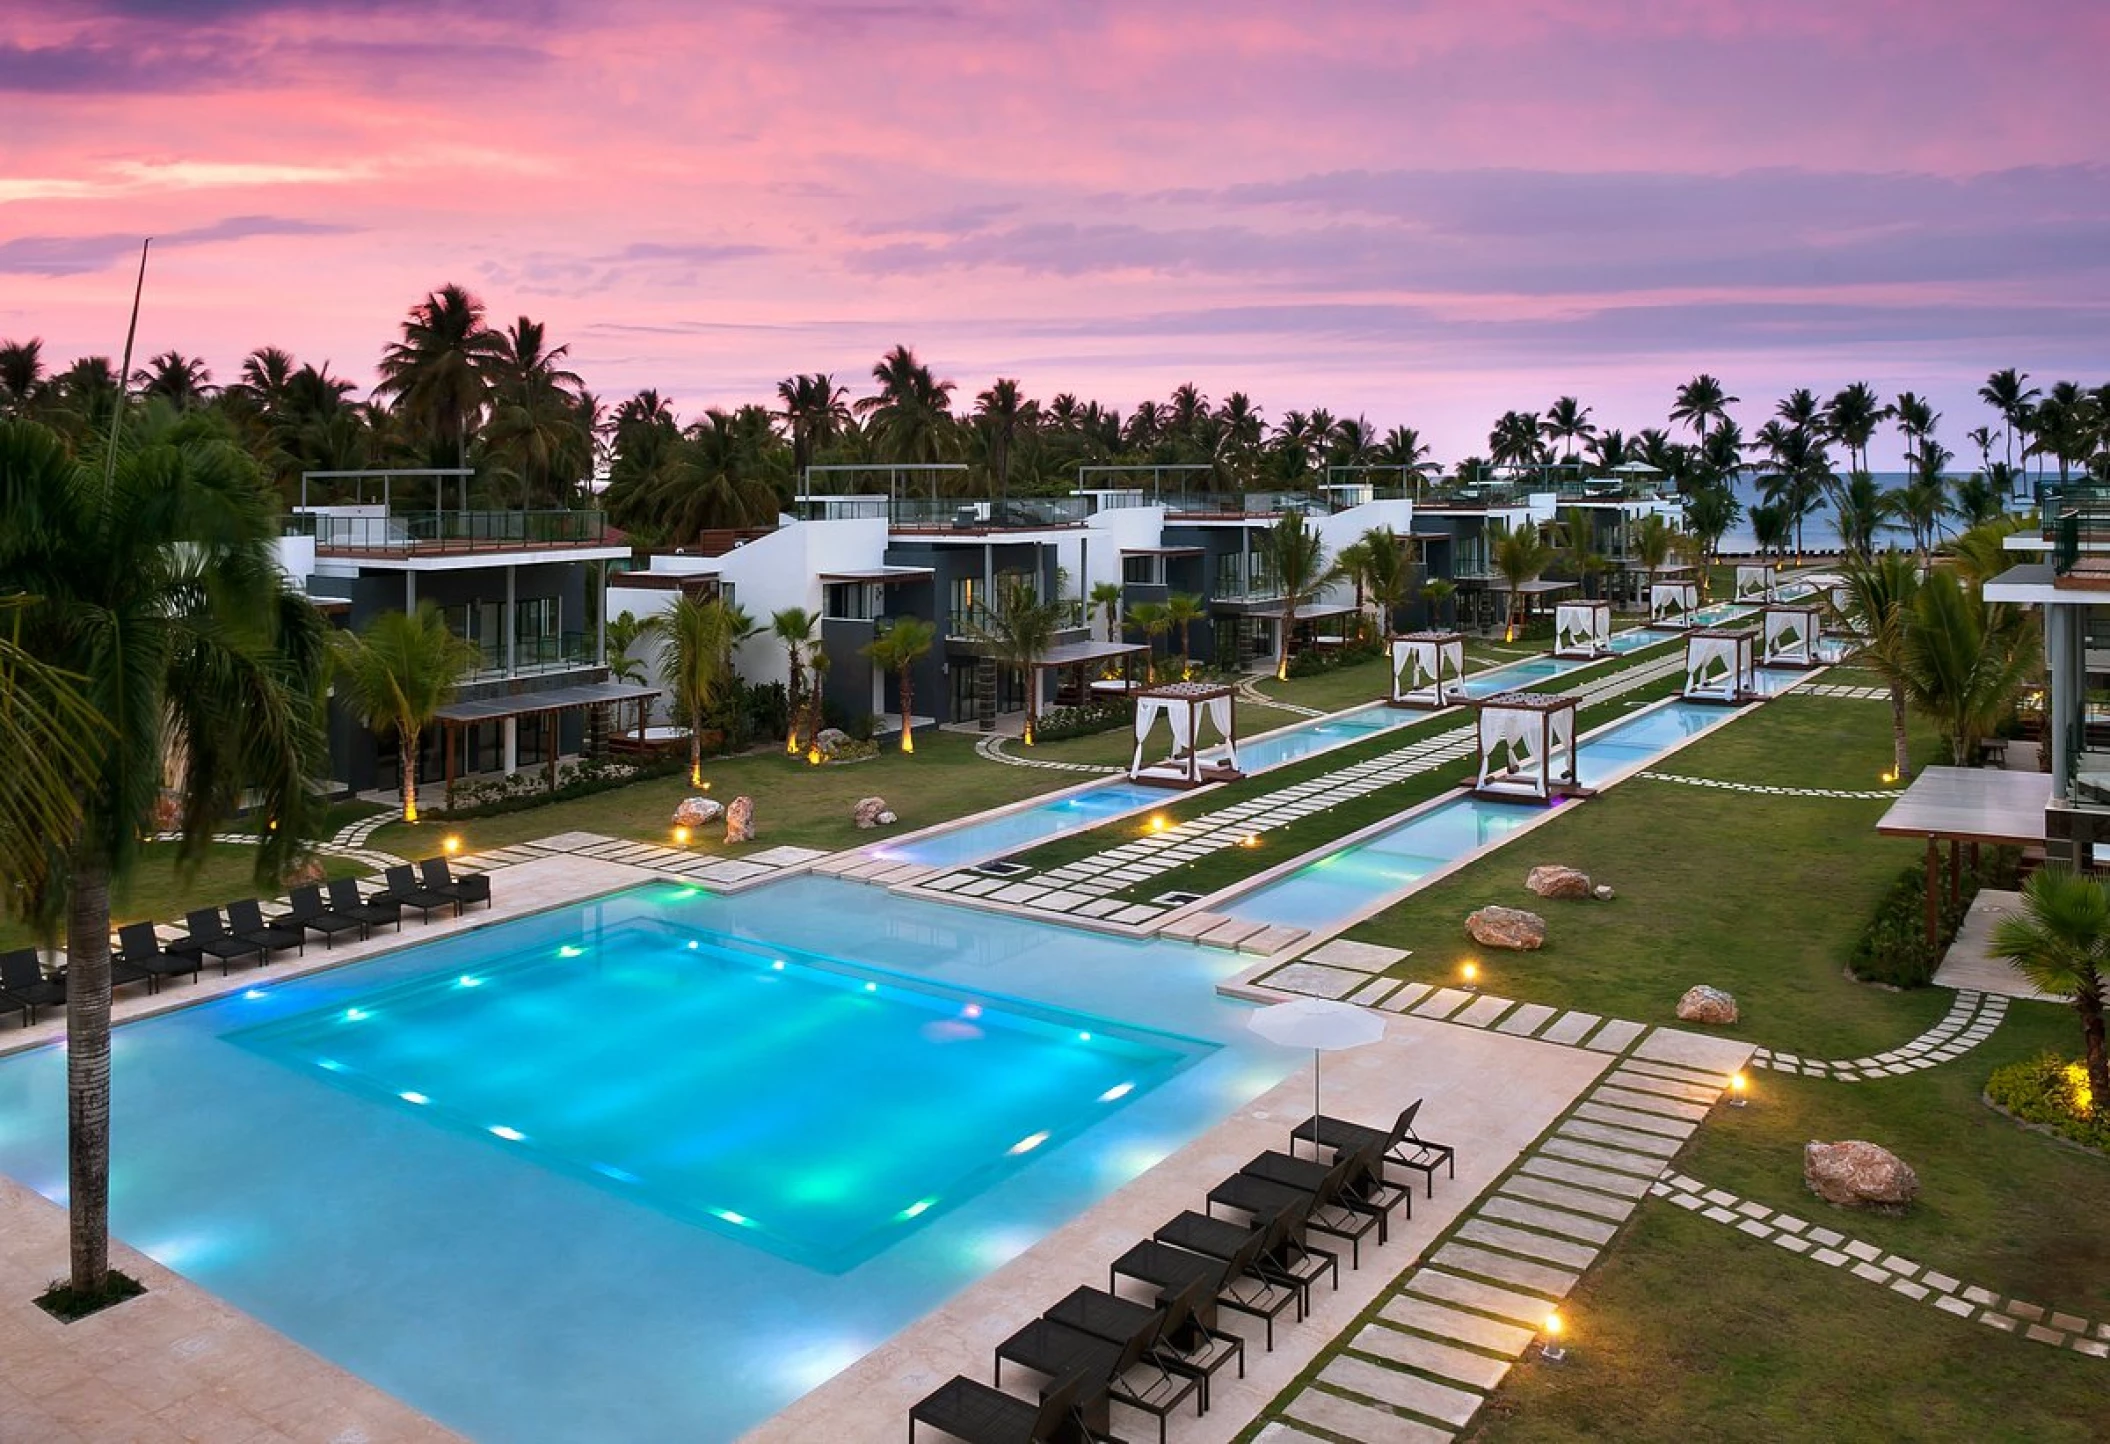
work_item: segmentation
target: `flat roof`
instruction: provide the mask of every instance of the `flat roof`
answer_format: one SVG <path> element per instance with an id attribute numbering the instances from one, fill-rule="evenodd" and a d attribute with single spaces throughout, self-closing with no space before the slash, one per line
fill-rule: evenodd
<path id="1" fill-rule="evenodd" d="M 1111 658 L 1138 654 L 1149 650 L 1145 644 L 1093 641 L 1062 644 L 1051 648 L 1033 665 L 1038 669 L 1078 665 Z"/>
<path id="2" fill-rule="evenodd" d="M 1301 621 L 1321 619 L 1353 614 L 1357 610 L 1353 605 L 1320 604 L 1303 606 L 1297 609 L 1296 618 Z M 1256 609 L 1246 614 L 1254 617 L 1280 619 L 1284 616 L 1284 608 L 1279 604 L 1271 608 Z"/>
<path id="3" fill-rule="evenodd" d="M 1877 823 L 1878 834 L 1893 836 L 1923 836 L 2023 846 L 2039 845 L 2045 840 L 2044 813 L 2051 798 L 2052 780 L 2049 774 L 1986 768 L 1929 767 L 1913 780 Z"/>
<path id="4" fill-rule="evenodd" d="M 887 565 L 877 568 L 852 571 L 818 573 L 818 580 L 824 583 L 889 582 L 910 581 L 934 576 L 934 568 Z"/>
<path id="5" fill-rule="evenodd" d="M 1541 595 L 1575 588 L 1579 583 L 1572 581 L 1534 579 L 1523 583 L 1516 590 L 1523 594 Z M 1496 590 L 1509 591 L 1513 589 L 1504 581 L 1498 579 L 1494 584 Z"/>
<path id="6" fill-rule="evenodd" d="M 656 689 L 615 682 L 603 682 L 554 688 L 533 692 L 456 701 L 438 709 L 436 716 L 443 721 L 459 724 L 469 724 L 574 708 L 628 702 L 659 695 Z"/>
<path id="7" fill-rule="evenodd" d="M 1200 547 L 1150 547 L 1146 548 L 1122 548 L 1119 554 L 1124 557 L 1133 556 L 1173 556 L 1204 555 L 1207 549 Z"/>

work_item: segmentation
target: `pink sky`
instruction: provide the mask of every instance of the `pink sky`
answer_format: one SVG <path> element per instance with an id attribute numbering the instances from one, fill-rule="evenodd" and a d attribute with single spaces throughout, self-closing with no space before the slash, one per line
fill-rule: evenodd
<path id="1" fill-rule="evenodd" d="M 201 354 L 224 381 L 251 347 L 272 343 L 364 381 L 409 304 L 447 280 L 469 284 L 500 324 L 523 312 L 547 321 L 593 389 L 610 400 L 656 385 L 684 411 L 766 398 L 782 375 L 828 369 L 858 391 L 882 349 L 905 341 L 969 396 L 998 374 L 1121 406 L 1192 380 L 1213 398 L 1244 388 L 1270 415 L 1313 406 L 1421 427 L 1445 459 L 1480 450 L 1495 413 L 1578 393 L 1606 426 L 1660 425 L 1672 387 L 1700 369 L 1720 374 L 1754 425 L 1788 387 L 1862 380 L 1934 396 L 1952 449 L 1986 416 L 1973 393 L 1996 366 L 2098 382 L 2110 374 L 2110 124 L 2098 100 L 2110 9 L 2091 0 L 2015 4 L 1925 0 L 1572 0 L 1264 5 L 1237 0 L 755 4 L 545 0 L 402 3 L 26 2 L 0 15 L 0 338 L 43 337 L 51 363 L 120 349 L 138 235 L 158 236 L 138 347 Z"/>

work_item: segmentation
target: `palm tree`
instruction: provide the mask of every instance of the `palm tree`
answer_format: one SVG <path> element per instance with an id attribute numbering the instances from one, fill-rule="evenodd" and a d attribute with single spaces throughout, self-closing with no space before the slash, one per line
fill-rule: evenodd
<path id="1" fill-rule="evenodd" d="M 1899 394 L 1889 411 L 1903 440 L 1906 460 L 1910 465 L 1932 437 L 1940 418 L 1929 402 L 1915 393 L 1908 391 Z"/>
<path id="2" fill-rule="evenodd" d="M 475 645 L 452 634 L 439 610 L 428 601 L 413 614 L 391 611 L 378 614 L 361 633 L 335 632 L 337 696 L 362 724 L 378 732 L 394 732 L 400 756 L 400 793 L 404 822 L 418 821 L 416 792 L 419 739 L 479 661 Z"/>
<path id="3" fill-rule="evenodd" d="M 1367 530 L 1359 540 L 1365 555 L 1360 577 L 1361 589 L 1378 615 L 1378 631 L 1380 638 L 1390 633 L 1396 624 L 1396 613 L 1405 600 L 1405 590 L 1411 578 L 1407 548 L 1410 544 L 1387 525 Z"/>
<path id="4" fill-rule="evenodd" d="M 1950 744 L 1953 765 L 1966 766 L 1981 738 L 1991 734 L 2010 710 L 2035 661 L 2029 648 L 2020 644 L 2026 633 L 2009 610 L 1986 602 L 1978 588 L 1949 570 L 1935 569 L 1921 582 L 1905 621 L 1900 677 L 1908 701 L 1936 724 Z"/>
<path id="5" fill-rule="evenodd" d="M 275 558 L 276 502 L 247 456 L 229 442 L 149 434 L 121 452 L 111 473 L 96 459 L 74 460 L 53 431 L 30 422 L 0 422 L 0 592 L 24 598 L 14 641 L 43 668 L 68 674 L 106 725 L 78 731 L 90 763 L 72 830 L 35 834 L 35 841 L 64 865 L 53 869 L 37 902 L 41 917 L 65 919 L 71 1286 L 97 1298 L 108 1289 L 111 890 L 131 873 L 153 824 L 169 756 L 183 755 L 180 807 L 183 855 L 200 859 L 220 824 L 246 801 L 270 825 L 257 832 L 257 886 L 274 890 L 315 833 L 320 811 L 308 784 L 325 766 L 323 711 L 327 623 L 288 583 Z"/>
<path id="6" fill-rule="evenodd" d="M 568 345 L 549 346 L 544 325 L 524 315 L 498 336 L 486 369 L 492 413 L 484 435 L 491 452 L 521 484 L 524 509 L 539 499 L 549 502 L 570 499 L 559 494 L 557 479 L 575 483 L 590 474 L 593 462 L 592 435 L 576 404 L 584 386 L 582 378 L 563 364 L 570 353 Z"/>
<path id="7" fill-rule="evenodd" d="M 1194 623 L 1207 617 L 1207 609 L 1198 595 L 1183 593 L 1171 593 L 1166 600 L 1164 613 L 1167 630 L 1177 629 L 1181 637 L 1180 649 L 1181 679 L 1186 679 L 1191 667 L 1191 629 Z"/>
<path id="8" fill-rule="evenodd" d="M 1948 485 L 1942 469 L 1951 458 L 1950 453 L 1936 441 L 1925 439 L 1910 458 L 1910 472 L 1907 483 L 1884 494 L 1884 503 L 1890 512 L 1910 528 L 1916 549 L 1924 563 L 1939 534 L 1942 518 L 1955 510 L 1948 499 Z"/>
<path id="9" fill-rule="evenodd" d="M 2023 884 L 2021 910 L 1998 921 L 1991 939 L 1991 953 L 2013 964 L 2040 992 L 2067 997 L 2082 1019 L 2085 1067 L 2092 1113 L 2099 1117 L 2110 1104 L 2110 1057 L 2106 1057 L 2104 972 L 2110 948 L 2110 892 L 2099 882 L 2062 867 L 2042 867 Z"/>
<path id="10" fill-rule="evenodd" d="M 1892 510 L 1889 500 L 1868 471 L 1856 469 L 1842 482 L 1835 485 L 1833 492 L 1837 526 L 1849 555 L 1865 558 L 1873 554 L 1876 534 Z"/>
<path id="11" fill-rule="evenodd" d="M 976 422 L 987 438 L 987 453 L 994 495 L 1007 498 L 1012 448 L 1021 432 L 1029 431 L 1039 422 L 1039 402 L 1022 396 L 1018 381 L 1008 378 L 1000 378 L 978 395 L 975 413 Z"/>
<path id="12" fill-rule="evenodd" d="M 1755 504 L 1748 509 L 1748 517 L 1760 556 L 1775 555 L 1784 557 L 1793 538 L 1793 522 L 1786 507 L 1778 503 Z"/>
<path id="13" fill-rule="evenodd" d="M 1589 442 L 1597 434 L 1597 427 L 1588 419 L 1593 409 L 1582 405 L 1576 397 L 1563 396 L 1558 398 L 1539 423 L 1540 431 L 1549 441 L 1566 443 L 1564 460 L 1573 461 L 1577 441 Z"/>
<path id="14" fill-rule="evenodd" d="M 1457 591 L 1455 582 L 1442 578 L 1434 578 L 1425 583 L 1421 589 L 1421 595 L 1429 609 L 1429 619 L 1432 626 L 1440 625 L 1440 615 Z"/>
<path id="15" fill-rule="evenodd" d="M 1105 638 L 1109 643 L 1118 639 L 1119 615 L 1123 597 L 1123 587 L 1118 583 L 1109 581 L 1094 584 L 1089 592 L 1088 605 L 1099 613 L 1104 622 Z"/>
<path id="16" fill-rule="evenodd" d="M 482 416 L 490 391 L 490 378 L 506 344 L 501 336 L 485 326 L 483 303 L 459 285 L 448 284 L 414 305 L 402 326 L 402 339 L 388 346 L 378 368 L 382 379 L 375 393 L 393 398 L 411 423 L 425 429 L 440 446 L 453 453 L 457 467 L 466 467 L 469 436 Z"/>
<path id="17" fill-rule="evenodd" d="M 1562 540 L 1561 559 L 1564 566 L 1575 573 L 1585 598 L 1594 597 L 1594 579 L 1610 566 L 1610 559 L 1595 549 L 1595 523 L 1591 511 L 1581 507 L 1569 507 L 1563 511 L 1559 527 Z"/>
<path id="18" fill-rule="evenodd" d="M 8 415 L 23 417 L 28 415 L 47 387 L 41 350 L 41 338 L 32 338 L 26 342 L 0 341 L 0 406 Z"/>
<path id="19" fill-rule="evenodd" d="M 987 646 L 999 662 L 1017 669 L 1022 674 L 1025 688 L 1025 712 L 1021 741 L 1032 747 L 1038 715 L 1036 663 L 1048 652 L 1062 623 L 1064 608 L 1060 601 L 1043 601 L 1034 586 L 1022 577 L 1003 579 L 998 589 L 997 604 L 984 621 L 969 621 L 970 631 L 976 640 Z"/>
<path id="20" fill-rule="evenodd" d="M 1726 395 L 1720 380 L 1704 372 L 1678 388 L 1668 418 L 1672 423 L 1687 423 L 1704 442 L 1710 420 L 1727 421 L 1727 406 L 1737 403 L 1741 398 Z"/>
<path id="21" fill-rule="evenodd" d="M 789 721 L 785 751 L 791 755 L 798 755 L 802 696 L 807 649 L 813 644 L 817 617 L 802 607 L 791 607 L 773 613 L 770 622 L 771 634 L 785 646 L 788 666 L 788 707 Z"/>
<path id="22" fill-rule="evenodd" d="M 1735 524 L 1743 509 L 1727 484 L 1708 483 L 1696 487 L 1685 501 L 1686 526 L 1694 537 L 1698 552 L 1704 593 L 1708 566 L 1718 551 L 1721 539 Z"/>
<path id="23" fill-rule="evenodd" d="M 664 645 L 660 661 L 661 682 L 669 691 L 676 716 L 690 728 L 690 786 L 701 786 L 702 735 L 707 718 L 718 707 L 732 679 L 731 652 L 746 629 L 743 616 L 717 597 L 702 598 L 682 591 L 671 608 L 657 619 Z"/>
<path id="24" fill-rule="evenodd" d="M 1277 675 L 1278 680 L 1286 680 L 1290 651 L 1290 640 L 1298 610 L 1325 586 L 1332 576 L 1321 537 L 1308 526 L 1301 512 L 1287 510 L 1263 536 L 1259 554 L 1268 573 L 1274 577 L 1282 598 Z"/>
<path id="25" fill-rule="evenodd" d="M 166 400 L 179 411 L 193 409 L 204 404 L 214 392 L 210 371 L 201 358 L 183 356 L 174 349 L 154 357 L 143 367 L 133 372 L 130 383 L 140 388 L 142 395 Z"/>
<path id="26" fill-rule="evenodd" d="M 2029 376 L 2012 368 L 1992 372 L 1978 393 L 1979 399 L 1995 409 L 2003 421 L 2006 449 L 2006 461 L 2011 470 L 2014 462 L 2014 437 L 2027 427 L 2032 408 L 2039 395 L 2037 388 L 2025 386 Z"/>
<path id="27" fill-rule="evenodd" d="M 1556 554 L 1544 541 L 1537 527 L 1526 524 L 1515 527 L 1501 527 L 1495 531 L 1491 551 L 1494 568 L 1505 580 L 1511 603 L 1507 636 L 1513 636 L 1515 627 L 1522 621 L 1526 584 L 1539 578 L 1554 562 Z"/>
<path id="28" fill-rule="evenodd" d="M 631 649 L 644 639 L 657 634 L 657 618 L 640 619 L 631 611 L 626 609 L 606 622 L 606 661 L 612 681 L 642 684 L 646 676 L 643 660 L 630 654 Z M 640 698 L 638 718 L 639 735 L 642 739 L 650 703 L 648 698 Z"/>
<path id="29" fill-rule="evenodd" d="M 1639 518 L 1633 529 L 1631 543 L 1636 559 L 1643 568 L 1651 572 L 1667 564 L 1676 544 L 1678 534 L 1662 514 L 1653 512 Z"/>
<path id="30" fill-rule="evenodd" d="M 80 692 L 79 679 L 48 666 L 21 648 L 17 640 L 26 610 L 36 599 L 14 594 L 0 598 L 0 752 L 10 760 L 0 771 L 0 870 L 30 898 L 42 893 L 55 859 L 46 839 L 73 835 L 81 819 L 81 798 L 93 778 L 94 740 L 105 736 L 108 728 Z M 0 915 L 13 911 L 22 898 L 0 897 Z"/>
<path id="31" fill-rule="evenodd" d="M 2056 383 L 2034 410 L 2030 424 L 2032 439 L 2026 453 L 2052 456 L 2058 461 L 2061 486 L 2068 481 L 2072 466 L 2090 456 L 2096 448 L 2099 428 L 2098 410 L 2094 397 L 2069 380 Z"/>
<path id="32" fill-rule="evenodd" d="M 1915 597 L 1921 585 L 1919 568 L 1911 557 L 1893 546 L 1876 556 L 1849 560 L 1844 571 L 1846 598 L 1841 608 L 1845 619 L 1862 641 L 1861 661 L 1880 674 L 1889 687 L 1893 729 L 1893 780 L 1902 781 L 1909 775 L 1910 757 L 1907 731 L 1906 650 L 1905 638 Z"/>
<path id="33" fill-rule="evenodd" d="M 1867 448 L 1880 422 L 1892 413 L 1881 402 L 1874 388 L 1865 382 L 1854 382 L 1836 393 L 1825 408 L 1823 421 L 1827 434 L 1849 450 L 1849 470 L 1865 470 L 1867 466 Z"/>
<path id="34" fill-rule="evenodd" d="M 1534 411 L 1509 411 L 1500 416 L 1488 439 L 1491 459 L 1497 465 L 1521 466 L 1535 464 L 1543 458 L 1543 452 L 1540 436 L 1540 419 Z"/>
<path id="35" fill-rule="evenodd" d="M 888 459 L 905 463 L 930 463 L 942 460 L 950 448 L 953 420 L 950 411 L 950 396 L 956 384 L 937 380 L 906 345 L 896 345 L 874 366 L 872 375 L 881 388 L 877 395 L 859 400 L 854 408 L 869 419 L 872 437 Z"/>
<path id="36" fill-rule="evenodd" d="M 894 619 L 886 631 L 877 636 L 861 650 L 883 671 L 891 670 L 897 674 L 901 717 L 901 751 L 908 754 L 914 751 L 911 731 L 913 674 L 914 664 L 931 650 L 936 635 L 932 625 L 912 615 L 906 615 Z"/>
<path id="37" fill-rule="evenodd" d="M 817 449 L 849 429 L 852 423 L 846 388 L 836 385 L 829 373 L 799 374 L 777 383 L 777 394 L 783 406 L 777 414 L 786 424 L 791 439 L 793 471 L 801 486 Z"/>
<path id="38" fill-rule="evenodd" d="M 1168 604 L 1154 601 L 1138 602 L 1128 610 L 1126 626 L 1144 635 L 1146 650 L 1146 683 L 1153 686 L 1156 682 L 1155 667 L 1158 653 L 1156 643 L 1158 638 L 1167 634 L 1171 625 Z"/>

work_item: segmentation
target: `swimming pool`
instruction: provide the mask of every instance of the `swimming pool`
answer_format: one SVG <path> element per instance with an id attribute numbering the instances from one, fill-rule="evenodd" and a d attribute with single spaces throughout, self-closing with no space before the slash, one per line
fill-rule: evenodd
<path id="1" fill-rule="evenodd" d="M 1224 1118 L 1302 1062 L 1246 1033 L 1245 1009 L 1212 991 L 1240 960 L 1205 949 L 1100 937 L 906 899 L 831 879 L 797 878 L 731 898 L 660 883 L 299 978 L 259 977 L 255 987 L 116 1029 L 112 1211 L 119 1236 L 303 1344 L 475 1439 L 730 1440 Z M 0 1060 L 0 1170 L 56 1200 L 65 1197 L 63 1052 L 49 1046 Z"/>

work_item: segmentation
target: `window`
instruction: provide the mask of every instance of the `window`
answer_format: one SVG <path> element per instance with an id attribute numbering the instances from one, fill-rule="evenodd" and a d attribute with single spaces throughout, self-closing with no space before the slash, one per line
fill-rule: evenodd
<path id="1" fill-rule="evenodd" d="M 1123 560 L 1123 582 L 1128 585 L 1153 586 L 1165 586 L 1164 556 L 1152 554 L 1124 555 Z"/>
<path id="2" fill-rule="evenodd" d="M 979 613 L 985 601 L 985 590 L 979 578 L 971 577 L 956 577 L 951 580 L 949 588 L 949 635 L 966 635 L 979 619 Z"/>
<path id="3" fill-rule="evenodd" d="M 823 616 L 831 619 L 870 620 L 880 613 L 880 585 L 871 583 L 832 583 L 824 587 Z"/>

